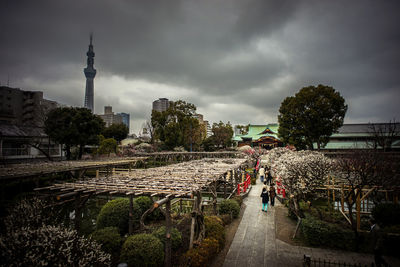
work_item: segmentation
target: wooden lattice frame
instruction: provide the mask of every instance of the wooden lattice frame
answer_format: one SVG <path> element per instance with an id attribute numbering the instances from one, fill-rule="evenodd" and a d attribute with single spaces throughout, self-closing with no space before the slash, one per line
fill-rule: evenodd
<path id="1" fill-rule="evenodd" d="M 167 166 L 148 169 L 134 169 L 130 171 L 112 173 L 109 177 L 102 177 L 94 179 L 83 180 L 71 183 L 61 183 L 45 188 L 52 190 L 70 191 L 99 194 L 112 194 L 139 195 L 180 197 L 189 196 L 194 192 L 205 188 L 222 177 L 229 171 L 240 168 L 247 164 L 247 159 L 231 159 L 208 159 L 196 160 Z"/>

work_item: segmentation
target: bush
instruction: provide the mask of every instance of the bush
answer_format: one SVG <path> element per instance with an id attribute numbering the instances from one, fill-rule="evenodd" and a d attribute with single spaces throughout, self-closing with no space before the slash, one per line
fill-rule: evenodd
<path id="1" fill-rule="evenodd" d="M 400 206 L 399 204 L 389 203 L 380 203 L 374 207 L 372 211 L 372 215 L 376 220 L 380 226 L 384 227 L 399 224 L 400 220 Z"/>
<path id="2" fill-rule="evenodd" d="M 221 202 L 219 206 L 219 213 L 222 214 L 231 214 L 233 218 L 237 218 L 239 215 L 240 211 L 240 207 L 236 201 L 231 199 L 226 199 Z"/>
<path id="3" fill-rule="evenodd" d="M 107 227 L 117 227 L 121 235 L 123 235 L 128 232 L 129 216 L 129 199 L 125 198 L 120 198 L 110 201 L 103 206 L 97 218 L 97 229 L 101 229 Z M 133 214 L 134 224 L 138 224 L 139 216 L 138 212 L 134 212 L 141 209 L 137 203 L 133 202 L 133 207 L 134 213 Z"/>
<path id="4" fill-rule="evenodd" d="M 227 225 L 231 223 L 232 221 L 232 219 L 230 215 L 226 214 L 222 214 L 220 215 L 219 216 L 219 217 L 222 221 L 224 225 Z"/>
<path id="5" fill-rule="evenodd" d="M 205 238 L 198 247 L 190 249 L 185 255 L 186 259 L 189 261 L 189 266 L 196 267 L 208 266 L 208 265 L 211 261 L 217 254 L 220 249 L 219 244 L 217 240 L 212 238 Z"/>
<path id="6" fill-rule="evenodd" d="M 182 235 L 176 228 L 172 228 L 171 231 L 171 238 L 172 248 L 173 250 L 177 250 L 182 244 Z M 160 240 L 163 244 L 165 247 L 166 235 L 166 228 L 167 227 L 163 226 L 152 232 L 154 233 L 151 233 Z"/>
<path id="7" fill-rule="evenodd" d="M 325 246 L 333 248 L 349 249 L 353 249 L 355 245 L 355 241 L 354 232 L 348 229 L 343 229 L 342 227 L 319 220 L 309 215 L 306 215 L 306 218 L 303 219 L 301 225 L 302 232 L 304 236 L 307 243 L 314 246 Z"/>
<path id="8" fill-rule="evenodd" d="M 153 203 L 151 199 L 149 197 L 145 196 L 141 196 L 137 198 L 133 201 L 136 202 L 138 204 L 140 212 L 140 216 L 138 217 L 141 217 L 144 213 L 145 212 L 152 207 Z M 159 220 L 163 218 L 163 216 L 161 212 L 157 209 L 151 213 L 146 216 L 146 220 L 149 221 Z"/>
<path id="9" fill-rule="evenodd" d="M 235 195 L 232 199 L 236 201 L 238 204 L 240 208 L 243 202 L 243 197 L 241 196 Z"/>
<path id="10" fill-rule="evenodd" d="M 101 229 L 97 230 L 91 234 L 92 239 L 98 243 L 102 245 L 102 250 L 110 254 L 115 258 L 119 257 L 120 248 L 121 250 L 122 239 L 120 235 L 119 236 L 118 228 L 114 227 L 108 227 Z"/>
<path id="11" fill-rule="evenodd" d="M 120 261 L 128 264 L 128 266 L 159 266 L 163 264 L 164 258 L 164 248 L 162 243 L 159 239 L 154 236 L 150 234 L 139 234 L 128 237 L 122 247 Z"/>
<path id="12" fill-rule="evenodd" d="M 205 216 L 204 220 L 206 233 L 206 237 L 209 238 L 213 238 L 217 240 L 221 249 L 224 247 L 225 241 L 225 231 L 222 220 L 218 217 L 216 216 Z"/>
<path id="13" fill-rule="evenodd" d="M 103 252 L 99 244 L 78 235 L 77 231 L 57 226 L 44 225 L 38 228 L 23 227 L 17 230 L 9 232 L 5 235 L 0 237 L 0 250 L 1 266 L 110 266 L 111 262 L 110 255 Z"/>

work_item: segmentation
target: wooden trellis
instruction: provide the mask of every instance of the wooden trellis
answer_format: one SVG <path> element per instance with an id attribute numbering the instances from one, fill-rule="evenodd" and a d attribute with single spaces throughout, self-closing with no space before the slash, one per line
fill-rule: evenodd
<path id="1" fill-rule="evenodd" d="M 147 159 L 146 157 L 131 157 L 133 158 L 115 159 L 109 159 L 93 161 L 88 161 L 84 160 L 80 161 L 69 161 L 51 162 L 29 163 L 12 164 L 0 166 L 0 180 L 4 181 L 6 180 L 30 177 L 41 175 L 45 175 L 54 173 L 67 172 L 78 172 L 77 178 L 81 178 L 86 170 L 90 169 L 111 168 L 117 166 L 134 165 L 138 162 L 143 161 Z"/>
<path id="2" fill-rule="evenodd" d="M 170 233 L 172 225 L 171 222 L 171 200 L 175 198 L 180 198 L 191 197 L 195 199 L 195 204 L 192 213 L 192 222 L 190 240 L 190 248 L 196 241 L 200 241 L 204 236 L 205 230 L 204 230 L 201 195 L 200 191 L 206 189 L 211 190 L 214 199 L 213 203 L 216 203 L 216 185 L 219 180 L 227 182 L 230 177 L 230 182 L 235 182 L 233 178 L 235 173 L 239 173 L 251 164 L 247 159 L 239 158 L 207 158 L 209 159 L 196 160 L 160 167 L 148 169 L 131 169 L 124 171 L 113 172 L 108 176 L 100 177 L 69 183 L 58 183 L 51 186 L 34 189 L 37 191 L 49 191 L 55 193 L 58 200 L 75 198 L 75 203 L 83 203 L 87 202 L 76 200 L 85 197 L 90 197 L 91 195 L 106 194 L 115 194 L 129 196 L 130 201 L 129 224 L 129 233 L 132 234 L 133 230 L 133 197 L 142 195 L 149 196 L 153 201 L 153 196 L 159 199 L 153 202 L 153 206 L 143 214 L 140 224 L 144 227 L 144 220 L 147 214 L 153 210 L 165 204 L 165 209 L 160 209 L 166 218 L 166 233 L 165 260 L 166 266 L 170 266 L 171 256 L 171 246 Z M 80 217 L 80 214 L 76 214 L 75 218 Z M 75 224 L 78 228 L 79 221 Z M 76 212 L 82 209 L 76 208 Z"/>
<path id="3" fill-rule="evenodd" d="M 380 192 L 385 194 L 385 200 L 388 202 L 398 203 L 398 195 L 400 191 L 400 188 L 395 188 L 390 190 L 382 188 L 378 186 L 373 186 L 369 187 L 366 187 L 361 190 L 360 194 L 357 194 L 357 199 L 353 200 L 355 204 L 355 212 L 356 218 L 357 230 L 360 230 L 361 224 L 361 214 L 371 214 L 369 207 L 370 202 L 368 201 L 368 197 L 371 193 L 376 192 Z M 317 189 L 326 191 L 328 202 L 332 197 L 332 201 L 336 202 L 336 198 L 340 196 L 340 206 L 338 206 L 338 209 L 349 223 L 351 222 L 348 216 L 348 212 L 345 208 L 345 192 L 351 190 L 350 186 L 344 183 L 335 183 L 335 179 L 329 179 L 328 183 L 322 187 Z M 391 198 L 389 197 L 389 193 L 391 193 Z"/>

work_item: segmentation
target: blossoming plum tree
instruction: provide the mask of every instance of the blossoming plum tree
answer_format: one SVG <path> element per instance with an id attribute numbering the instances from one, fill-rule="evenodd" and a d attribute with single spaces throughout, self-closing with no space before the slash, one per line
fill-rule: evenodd
<path id="1" fill-rule="evenodd" d="M 271 158 L 276 157 L 273 155 L 280 155 L 277 159 L 273 161 L 272 166 L 273 175 L 279 180 L 290 195 L 290 206 L 299 218 L 303 218 L 304 216 L 299 207 L 299 200 L 308 200 L 318 196 L 317 188 L 325 184 L 330 173 L 331 173 L 333 166 L 333 161 L 325 156 L 321 153 L 312 151 L 291 151 L 289 150 L 285 151 L 281 150 L 272 152 Z"/>

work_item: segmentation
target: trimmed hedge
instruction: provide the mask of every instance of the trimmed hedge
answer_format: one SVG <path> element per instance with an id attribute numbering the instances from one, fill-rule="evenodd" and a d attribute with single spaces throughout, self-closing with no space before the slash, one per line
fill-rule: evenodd
<path id="1" fill-rule="evenodd" d="M 212 238 L 205 238 L 198 247 L 188 250 L 185 256 L 188 262 L 188 266 L 197 267 L 199 267 L 208 266 L 211 261 L 217 254 L 220 250 L 219 243 L 216 239 Z"/>
<path id="2" fill-rule="evenodd" d="M 380 203 L 374 207 L 372 211 L 372 215 L 376 220 L 381 227 L 382 225 L 382 227 L 395 225 L 400 223 L 400 206 L 399 204 L 389 203 Z"/>
<path id="3" fill-rule="evenodd" d="M 207 238 L 213 238 L 217 240 L 221 249 L 224 247 L 225 241 L 225 230 L 223 225 L 223 221 L 218 217 L 216 216 L 204 216 L 204 221 L 206 233 L 205 233 Z"/>
<path id="4" fill-rule="evenodd" d="M 243 202 L 243 197 L 241 196 L 235 195 L 232 199 L 236 201 L 238 204 L 240 208 Z"/>
<path id="5" fill-rule="evenodd" d="M 101 229 L 97 230 L 91 234 L 92 239 L 101 245 L 103 251 L 108 253 L 117 258 L 119 255 L 122 243 L 122 239 L 120 235 L 117 227 L 108 227 Z"/>
<path id="6" fill-rule="evenodd" d="M 219 217 L 222 221 L 223 222 L 224 226 L 229 225 L 232 221 L 232 219 L 230 215 L 226 214 L 222 214 L 220 215 L 219 216 Z"/>
<path id="7" fill-rule="evenodd" d="M 152 207 L 153 203 L 151 199 L 149 197 L 145 196 L 141 196 L 139 197 L 134 199 L 134 202 L 137 203 L 140 208 L 140 217 L 142 216 L 144 212 L 145 212 L 150 208 Z M 146 221 L 151 221 L 163 219 L 163 216 L 161 212 L 157 209 L 151 213 L 146 216 Z"/>
<path id="8" fill-rule="evenodd" d="M 128 232 L 129 216 L 129 199 L 125 198 L 119 198 L 108 202 L 102 208 L 97 218 L 97 229 L 101 229 L 107 227 L 117 227 L 121 235 L 122 235 Z M 134 211 L 138 211 L 141 209 L 137 203 L 133 202 L 133 210 L 134 210 L 133 216 L 134 220 L 134 224 L 138 224 L 139 217 L 139 213 Z"/>
<path id="9" fill-rule="evenodd" d="M 172 248 L 173 250 L 177 250 L 182 244 L 182 235 L 176 228 L 172 228 L 171 231 L 171 238 Z M 163 226 L 152 232 L 154 233 L 151 233 L 160 240 L 163 244 L 165 247 L 166 235 L 166 228 L 167 227 Z"/>
<path id="10" fill-rule="evenodd" d="M 164 259 L 164 247 L 161 241 L 157 238 L 151 234 L 139 234 L 128 237 L 122 247 L 120 261 L 128 264 L 128 266 L 162 266 Z"/>
<path id="11" fill-rule="evenodd" d="M 237 218 L 239 215 L 240 211 L 240 207 L 237 201 L 230 199 L 226 199 L 222 201 L 219 206 L 219 213 L 222 214 L 232 214 L 232 216 L 233 218 Z"/>
<path id="12" fill-rule="evenodd" d="M 355 241 L 354 232 L 349 229 L 344 229 L 336 225 L 325 222 L 317 219 L 307 214 L 306 217 L 302 221 L 301 226 L 302 232 L 307 243 L 313 246 L 324 246 L 333 248 L 350 249 L 354 249 L 355 245 Z"/>

